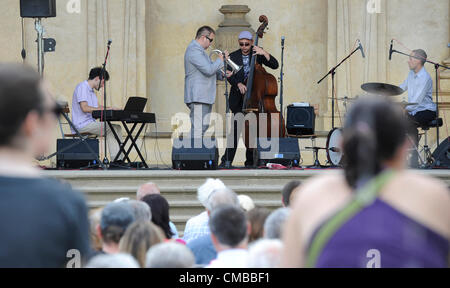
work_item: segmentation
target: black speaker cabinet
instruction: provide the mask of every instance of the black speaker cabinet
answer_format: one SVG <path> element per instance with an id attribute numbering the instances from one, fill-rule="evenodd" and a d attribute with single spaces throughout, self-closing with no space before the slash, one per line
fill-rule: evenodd
<path id="1" fill-rule="evenodd" d="M 85 139 L 84 143 L 79 139 L 57 139 L 57 168 L 62 168 L 77 169 L 94 165 L 98 164 L 100 163 L 96 163 L 99 156 L 99 139 Z M 92 149 L 94 153 L 91 152 L 85 143 L 87 143 Z"/>
<path id="2" fill-rule="evenodd" d="M 257 166 L 264 166 L 268 163 L 274 163 L 281 164 L 287 167 L 298 167 L 300 163 L 300 151 L 298 142 L 298 138 L 274 138 L 270 139 L 262 138 L 258 138 L 257 145 L 257 149 L 254 150 L 254 160 Z"/>
<path id="3" fill-rule="evenodd" d="M 172 154 L 172 159 L 173 169 L 180 170 L 216 170 L 218 165 L 219 155 L 217 145 L 215 138 L 194 139 L 192 138 L 178 138 L 174 140 Z"/>
<path id="4" fill-rule="evenodd" d="M 448 138 L 441 142 L 441 143 L 433 153 L 432 156 L 435 160 L 433 167 L 446 168 L 450 168 L 450 143 L 449 138 Z"/>
<path id="5" fill-rule="evenodd" d="M 314 107 L 304 107 L 289 105 L 287 108 L 287 122 L 286 127 L 289 135 L 313 135 L 315 131 L 315 118 Z"/>
<path id="6" fill-rule="evenodd" d="M 20 16 L 24 18 L 45 18 L 56 17 L 56 0 L 20 0 Z"/>

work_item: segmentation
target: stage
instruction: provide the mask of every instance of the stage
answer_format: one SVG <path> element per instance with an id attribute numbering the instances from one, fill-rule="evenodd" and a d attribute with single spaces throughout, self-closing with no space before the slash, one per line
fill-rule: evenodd
<path id="1" fill-rule="evenodd" d="M 340 173 L 341 169 L 311 169 L 281 170 L 259 169 L 251 170 L 247 169 L 221 170 L 184 171 L 156 169 L 146 170 L 110 170 L 106 171 L 98 170 L 79 171 L 75 170 L 43 170 L 45 176 L 59 179 L 69 182 L 74 188 L 84 192 L 90 208 L 102 207 L 108 202 L 118 198 L 125 197 L 135 199 L 138 186 L 146 182 L 153 182 L 158 185 L 163 196 L 170 202 L 170 216 L 180 232 L 184 231 L 185 222 L 191 217 L 205 210 L 196 198 L 196 189 L 208 178 L 219 178 L 230 188 L 239 194 L 246 194 L 254 200 L 255 204 L 272 210 L 281 207 L 281 190 L 284 185 L 292 180 L 304 181 L 311 177 L 328 173 Z M 420 173 L 434 177 L 443 181 L 450 187 L 450 170 L 434 169 L 436 170 L 420 170 Z"/>

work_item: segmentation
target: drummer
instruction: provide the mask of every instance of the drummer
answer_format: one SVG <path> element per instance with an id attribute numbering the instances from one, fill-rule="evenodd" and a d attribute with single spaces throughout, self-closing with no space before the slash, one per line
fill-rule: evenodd
<path id="1" fill-rule="evenodd" d="M 410 71 L 405 81 L 400 86 L 403 90 L 408 91 L 408 102 L 416 104 L 412 105 L 406 107 L 406 111 L 410 120 L 411 124 L 409 131 L 409 133 L 417 147 L 418 143 L 418 132 L 417 128 L 425 126 L 430 122 L 436 118 L 436 106 L 432 99 L 433 87 L 432 79 L 424 66 L 427 58 L 427 54 L 423 49 L 412 50 L 411 57 L 409 59 L 408 63 Z M 411 167 L 418 167 L 418 152 L 414 151 L 411 158 Z"/>

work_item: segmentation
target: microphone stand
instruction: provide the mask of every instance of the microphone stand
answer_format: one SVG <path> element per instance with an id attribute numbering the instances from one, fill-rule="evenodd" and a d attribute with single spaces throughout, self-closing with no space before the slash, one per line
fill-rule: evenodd
<path id="1" fill-rule="evenodd" d="M 226 116 L 228 117 L 230 109 L 229 107 L 229 103 L 228 84 L 227 71 L 228 67 L 227 60 L 224 52 L 222 52 L 223 57 L 224 67 L 225 86 L 225 90 L 224 94 L 226 102 Z M 225 148 L 226 158 L 225 165 L 225 169 L 231 169 L 231 162 L 229 161 L 229 157 L 228 153 L 227 148 Z M 228 120 L 227 118 L 226 125 L 226 130 L 228 133 Z"/>
<path id="2" fill-rule="evenodd" d="M 103 162 L 104 166 L 105 171 L 109 165 L 109 161 L 107 157 L 107 136 L 106 129 L 107 131 L 106 111 L 106 99 L 107 95 L 106 90 L 106 80 L 103 87 L 103 99 L 104 97 L 103 105 L 104 103 L 101 118 L 104 122 L 104 149 L 105 153 Z M 102 82 L 105 77 L 106 66 L 109 55 L 111 42 L 109 39 L 107 46 L 107 50 L 104 62 L 102 66 L 102 68 L 100 78 L 100 88 Z"/>
<path id="3" fill-rule="evenodd" d="M 332 78 L 332 129 L 336 128 L 335 127 L 334 123 L 335 117 L 334 118 L 335 111 L 334 113 L 335 99 L 334 78 L 336 73 L 336 69 L 349 58 L 357 51 L 360 50 L 360 47 L 358 47 L 345 58 L 338 64 L 329 71 L 322 79 L 317 82 L 317 84 L 320 84 L 327 76 L 331 74 Z"/>
<path id="4" fill-rule="evenodd" d="M 284 65 L 284 38 L 282 39 L 281 52 L 281 59 L 280 78 L 280 106 L 281 116 L 281 120 L 284 121 L 283 111 L 283 89 L 284 71 L 283 73 Z M 281 128 L 280 126 L 280 132 L 281 130 L 282 126 Z"/>
<path id="5" fill-rule="evenodd" d="M 436 121 L 438 120 L 439 116 L 439 100 L 438 73 L 438 69 L 441 67 L 446 69 L 450 69 L 450 67 L 445 66 L 438 63 L 436 63 L 425 58 L 425 62 L 434 65 L 435 71 L 436 91 Z M 398 53 L 398 54 L 414 58 L 423 61 L 424 59 L 419 57 L 410 55 L 396 50 L 392 50 L 391 54 L 392 56 L 392 53 Z M 439 128 L 437 125 L 436 129 L 437 135 L 437 146 L 439 146 L 440 137 L 439 136 Z"/>

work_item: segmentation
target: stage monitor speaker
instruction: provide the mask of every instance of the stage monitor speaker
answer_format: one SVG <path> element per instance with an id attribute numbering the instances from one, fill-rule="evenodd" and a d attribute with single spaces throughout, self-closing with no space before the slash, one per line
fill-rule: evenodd
<path id="1" fill-rule="evenodd" d="M 433 164 L 433 167 L 438 168 L 450 168 L 450 138 L 448 138 L 441 142 L 441 143 L 436 149 L 433 153 L 432 156 L 435 160 Z"/>
<path id="2" fill-rule="evenodd" d="M 287 167 L 298 167 L 300 164 L 300 158 L 301 158 L 298 140 L 297 138 L 274 138 L 270 139 L 262 138 L 258 138 L 257 145 L 257 149 L 254 150 L 254 160 L 258 167 L 264 166 L 268 163 L 275 163 L 283 165 Z M 274 147 L 272 143 L 268 148 L 269 142 L 275 143 L 272 141 L 277 141 L 277 145 L 276 143 Z"/>
<path id="3" fill-rule="evenodd" d="M 314 107 L 310 106 L 306 107 L 290 105 L 287 108 L 287 122 L 286 127 L 289 135 L 313 135 L 315 131 L 315 118 Z"/>
<path id="4" fill-rule="evenodd" d="M 56 17 L 56 0 L 20 0 L 20 16 L 24 18 L 45 18 Z"/>
<path id="5" fill-rule="evenodd" d="M 100 163 L 96 163 L 99 156 L 99 139 L 86 139 L 84 140 L 92 149 L 95 153 L 92 153 L 80 139 L 57 139 L 57 168 L 61 168 L 78 169 L 98 164 Z"/>
<path id="6" fill-rule="evenodd" d="M 195 139 L 191 138 L 176 138 L 174 140 L 172 152 L 172 159 L 173 169 L 180 170 L 216 170 L 218 165 L 219 158 L 219 154 L 215 138 L 199 138 Z"/>

